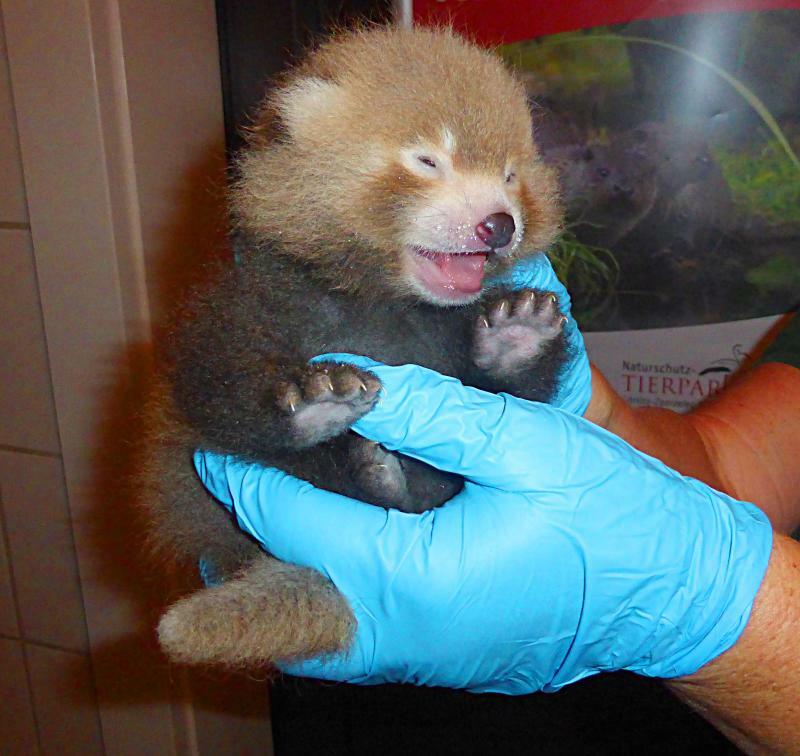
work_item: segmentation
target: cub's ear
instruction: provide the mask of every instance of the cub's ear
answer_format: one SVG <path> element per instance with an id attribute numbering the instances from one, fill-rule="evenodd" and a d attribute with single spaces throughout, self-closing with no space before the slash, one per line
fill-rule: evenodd
<path id="1" fill-rule="evenodd" d="M 333 116 L 343 98 L 343 89 L 334 82 L 315 77 L 305 77 L 294 81 L 276 94 L 277 111 L 289 134 L 295 139 L 301 139 L 314 133 L 326 133 L 324 122 Z"/>

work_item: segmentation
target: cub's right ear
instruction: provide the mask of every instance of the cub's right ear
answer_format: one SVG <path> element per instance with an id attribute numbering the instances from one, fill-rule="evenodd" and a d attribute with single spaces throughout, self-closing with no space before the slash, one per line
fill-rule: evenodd
<path id="1" fill-rule="evenodd" d="M 293 139 L 300 140 L 314 133 L 326 133 L 324 122 L 334 116 L 338 104 L 343 100 L 343 90 L 337 83 L 315 77 L 305 77 L 294 81 L 276 94 L 275 103 L 280 119 Z"/>

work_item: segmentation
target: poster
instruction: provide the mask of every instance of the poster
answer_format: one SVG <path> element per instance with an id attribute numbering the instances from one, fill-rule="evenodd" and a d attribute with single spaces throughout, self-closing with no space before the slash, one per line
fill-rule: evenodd
<path id="1" fill-rule="evenodd" d="M 496 50 L 523 77 L 532 107 L 535 135 L 545 160 L 559 173 L 566 216 L 563 234 L 550 257 L 574 298 L 576 317 L 585 334 L 591 358 L 628 401 L 686 410 L 721 387 L 780 316 L 798 305 L 800 293 L 800 3 L 734 0 L 688 2 L 684 0 L 552 3 L 481 0 L 421 0 L 413 5 L 414 20 L 421 23 L 447 21 Z"/>

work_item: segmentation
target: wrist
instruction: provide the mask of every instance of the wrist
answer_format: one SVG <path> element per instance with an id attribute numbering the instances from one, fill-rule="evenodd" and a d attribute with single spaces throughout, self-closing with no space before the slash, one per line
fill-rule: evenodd
<path id="1" fill-rule="evenodd" d="M 785 536 L 776 535 L 768 569 L 754 604 L 750 620 L 739 639 L 730 649 L 690 676 L 670 681 L 671 688 L 747 752 L 796 752 L 800 747 L 800 672 L 796 650 L 796 630 L 800 620 L 800 603 L 796 600 L 800 590 L 800 544 Z"/>
<path id="2" fill-rule="evenodd" d="M 690 529 L 684 536 L 687 541 L 687 555 L 693 565 L 674 587 L 675 593 L 657 617 L 656 641 L 647 654 L 626 669 L 651 677 L 674 678 L 692 674 L 724 653 L 738 641 L 749 621 L 755 600 L 763 584 L 773 546 L 772 528 L 763 512 L 752 504 L 736 501 L 707 487 L 707 499 L 691 502 L 689 507 L 709 509 L 698 518 L 706 527 Z M 688 603 L 682 594 L 688 590 L 694 594 Z"/>
<path id="3" fill-rule="evenodd" d="M 634 537 L 650 542 L 637 562 L 626 564 L 620 553 L 622 542 L 612 536 L 606 549 L 593 542 L 584 561 L 593 565 L 586 577 L 583 602 L 571 649 L 546 690 L 555 690 L 593 673 L 626 670 L 645 676 L 669 679 L 692 674 L 735 644 L 746 625 L 767 567 L 772 541 L 772 531 L 764 514 L 752 505 L 732 500 L 695 481 L 684 479 L 663 490 L 659 498 L 659 515 Z M 608 598 L 608 591 L 615 591 L 613 605 Z"/>

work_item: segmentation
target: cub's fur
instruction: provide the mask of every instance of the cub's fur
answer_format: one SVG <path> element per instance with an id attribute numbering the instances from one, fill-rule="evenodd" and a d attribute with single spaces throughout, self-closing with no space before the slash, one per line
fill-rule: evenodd
<path id="1" fill-rule="evenodd" d="M 355 624 L 346 601 L 317 572 L 279 563 L 258 549 L 203 490 L 192 470 L 191 452 L 201 446 L 280 467 L 314 484 L 380 505 L 418 511 L 441 504 L 461 488 L 461 479 L 391 453 L 348 432 L 348 426 L 372 407 L 380 385 L 374 375 L 334 363 L 308 364 L 310 358 L 325 352 L 352 352 L 392 364 L 419 363 L 481 388 L 541 400 L 550 399 L 567 352 L 556 296 L 546 291 L 490 289 L 484 282 L 551 242 L 560 224 L 554 178 L 534 148 L 524 90 L 495 57 L 447 30 L 377 28 L 337 35 L 281 80 L 264 105 L 240 161 L 232 198 L 236 263 L 219 269 L 214 285 L 196 293 L 175 321 L 165 347 L 162 383 L 150 406 L 150 460 L 143 483 L 157 547 L 194 567 L 200 558 L 217 573 L 218 584 L 184 598 L 168 610 L 158 629 L 162 645 L 175 660 L 246 667 L 345 649 Z"/>

